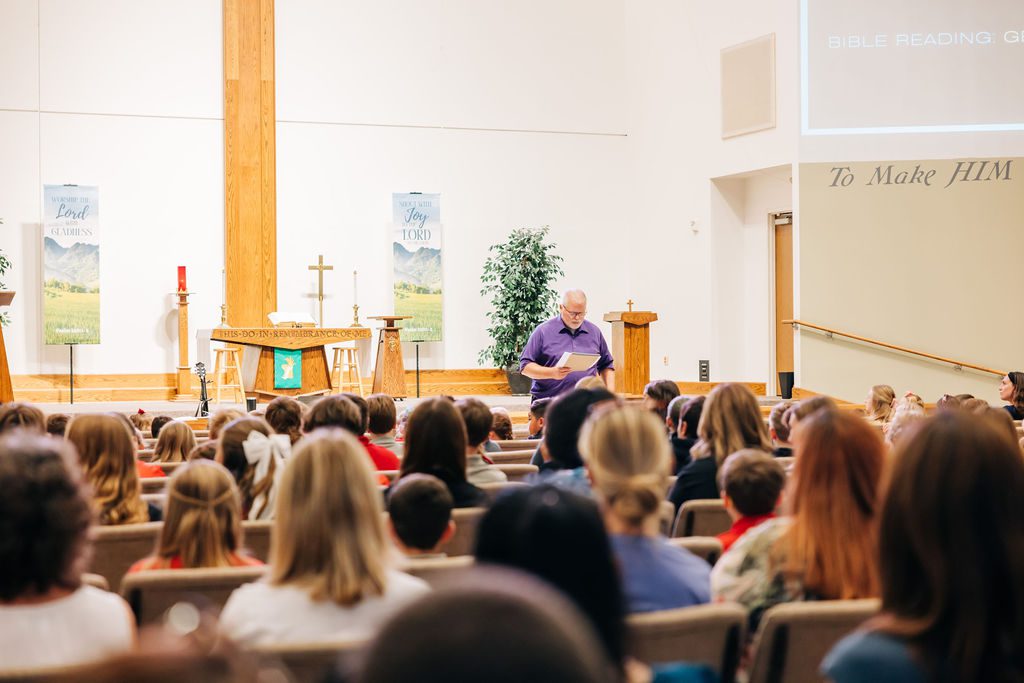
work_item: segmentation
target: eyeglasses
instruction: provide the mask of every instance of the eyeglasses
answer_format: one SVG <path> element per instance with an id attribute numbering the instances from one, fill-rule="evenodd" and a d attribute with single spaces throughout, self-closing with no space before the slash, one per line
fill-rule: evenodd
<path id="1" fill-rule="evenodd" d="M 586 314 L 586 310 L 576 312 L 570 310 L 566 307 L 564 305 L 560 304 L 561 309 L 569 316 L 574 319 L 578 319 L 583 318 Z"/>

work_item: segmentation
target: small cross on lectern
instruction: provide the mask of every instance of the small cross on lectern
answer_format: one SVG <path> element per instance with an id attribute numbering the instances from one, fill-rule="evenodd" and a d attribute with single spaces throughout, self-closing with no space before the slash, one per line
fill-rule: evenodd
<path id="1" fill-rule="evenodd" d="M 627 302 L 628 307 L 628 311 L 631 312 L 634 304 L 634 301 L 630 298 Z"/>
<path id="2" fill-rule="evenodd" d="M 324 271 L 333 270 L 333 266 L 328 265 L 324 265 L 323 259 L 323 255 L 318 255 L 318 264 L 308 266 L 308 270 L 313 271 L 318 271 L 318 290 L 319 312 L 320 313 L 319 322 L 320 327 L 323 327 L 323 299 L 324 301 L 323 275 Z"/>

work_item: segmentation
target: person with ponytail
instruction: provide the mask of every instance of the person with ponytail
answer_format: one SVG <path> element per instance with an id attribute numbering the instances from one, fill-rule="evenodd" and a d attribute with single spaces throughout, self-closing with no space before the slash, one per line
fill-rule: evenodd
<path id="1" fill-rule="evenodd" d="M 277 492 L 277 483 L 284 469 L 284 462 L 291 454 L 291 441 L 287 435 L 273 434 L 265 421 L 259 418 L 243 417 L 232 421 L 224 427 L 219 441 L 215 461 L 223 465 L 234 477 L 240 492 L 244 519 L 267 520 L 272 519 Z"/>
<path id="2" fill-rule="evenodd" d="M 1012 419 L 1018 421 L 1024 419 L 1024 372 L 1012 371 L 1003 377 L 999 386 L 999 395 L 1000 399 L 1009 403 L 1004 408 L 1010 415 Z"/>
<path id="3" fill-rule="evenodd" d="M 710 567 L 706 562 L 686 550 L 672 546 L 659 532 L 660 510 L 672 461 L 670 446 L 665 438 L 663 421 L 651 412 L 635 408 L 610 407 L 597 411 L 584 425 L 580 438 L 580 449 L 608 530 L 621 575 L 628 612 L 632 613 L 662 610 L 707 603 L 710 599 Z"/>
<path id="4" fill-rule="evenodd" d="M 241 508 L 239 493 L 231 474 L 222 466 L 212 461 L 198 460 L 178 469 L 172 477 L 169 485 L 164 523 L 154 555 L 136 562 L 128 572 L 157 569 L 166 569 L 259 566 L 261 562 L 240 552 L 242 545 Z"/>

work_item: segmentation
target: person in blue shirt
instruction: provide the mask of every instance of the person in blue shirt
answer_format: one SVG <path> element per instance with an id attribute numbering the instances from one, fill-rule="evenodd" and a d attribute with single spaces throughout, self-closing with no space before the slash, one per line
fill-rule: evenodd
<path id="1" fill-rule="evenodd" d="M 837 683 L 910 683 L 967 681 L 1004 682 L 1024 680 L 1024 463 L 1019 447 L 993 418 L 946 410 L 916 426 L 893 452 L 891 480 L 880 512 L 879 547 L 882 612 L 857 632 L 840 641 L 825 658 L 821 673 Z"/>
<path id="2" fill-rule="evenodd" d="M 610 406 L 591 415 L 580 436 L 580 449 L 609 534 L 622 579 L 628 611 L 632 613 L 662 610 L 707 603 L 710 599 L 710 567 L 707 562 L 684 549 L 672 546 L 659 531 L 662 508 L 672 457 L 662 421 L 652 412 L 638 408 Z"/>

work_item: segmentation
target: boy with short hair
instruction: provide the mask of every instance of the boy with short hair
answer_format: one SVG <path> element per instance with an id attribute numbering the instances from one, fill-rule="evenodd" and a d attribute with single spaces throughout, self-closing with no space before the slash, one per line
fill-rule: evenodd
<path id="1" fill-rule="evenodd" d="M 165 415 L 158 415 L 153 418 L 150 428 L 151 430 L 151 435 L 154 439 L 158 438 L 160 431 L 164 425 L 174 420 L 172 417 Z"/>
<path id="2" fill-rule="evenodd" d="M 396 441 L 395 434 L 397 423 L 397 411 L 394 399 L 389 395 L 381 393 L 369 395 L 366 400 L 368 412 L 368 427 L 367 432 L 370 443 L 389 450 L 399 457 L 404 455 L 404 444 Z"/>
<path id="3" fill-rule="evenodd" d="M 485 457 L 483 444 L 487 441 L 492 422 L 492 414 L 487 405 L 478 399 L 472 398 L 465 398 L 455 402 L 466 429 L 467 438 L 466 455 L 466 477 L 468 482 L 474 485 L 489 483 L 498 483 L 507 481 L 507 475 L 499 469 L 493 466 L 493 462 Z"/>
<path id="4" fill-rule="evenodd" d="M 720 467 L 720 489 L 725 508 L 733 521 L 731 529 L 717 536 L 726 550 L 748 530 L 775 516 L 774 512 L 778 505 L 785 483 L 785 473 L 780 463 L 762 451 L 754 449 L 744 449 L 730 455 Z"/>
<path id="5" fill-rule="evenodd" d="M 406 557 L 420 559 L 446 556 L 440 549 L 455 533 L 455 523 L 450 519 L 454 504 L 453 499 L 446 485 L 434 476 L 418 473 L 405 475 L 393 485 L 388 496 L 389 529 L 396 545 Z"/>
<path id="6" fill-rule="evenodd" d="M 551 398 L 539 398 L 532 402 L 529 409 L 528 434 L 528 439 L 533 440 L 539 440 L 543 438 L 543 433 L 546 410 Z"/>

